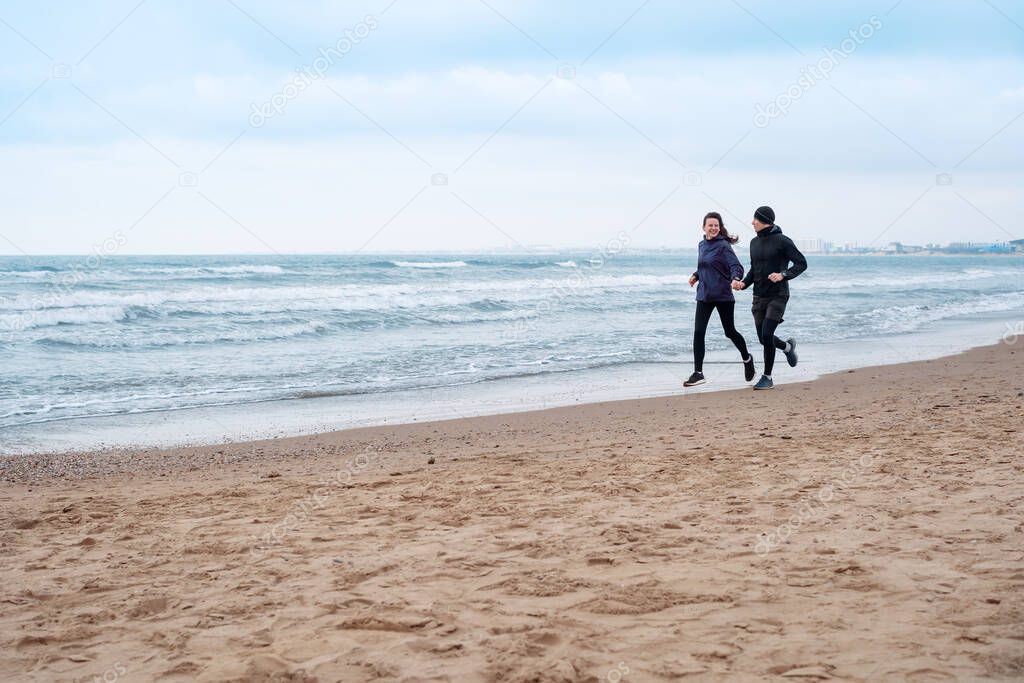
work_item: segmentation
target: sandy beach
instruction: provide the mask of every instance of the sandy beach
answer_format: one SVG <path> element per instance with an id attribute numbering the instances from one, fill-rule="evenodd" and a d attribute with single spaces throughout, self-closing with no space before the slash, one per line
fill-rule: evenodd
<path id="1" fill-rule="evenodd" d="M 943 359 L 845 372 L 803 384 L 787 384 L 783 368 L 774 392 L 726 391 L 200 448 L 0 459 L 0 605 L 0 675 L 4 680 L 91 681 L 555 681 L 788 680 L 919 681 L 1022 680 L 1024 663 L 1024 346 L 1003 343 Z"/>

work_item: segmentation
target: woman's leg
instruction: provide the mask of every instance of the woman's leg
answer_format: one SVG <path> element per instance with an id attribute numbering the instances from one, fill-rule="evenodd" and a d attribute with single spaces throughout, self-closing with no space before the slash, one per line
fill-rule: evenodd
<path id="1" fill-rule="evenodd" d="M 749 355 L 745 340 L 741 333 L 736 329 L 734 318 L 735 302 L 721 302 L 717 304 L 718 312 L 726 337 L 729 338 L 740 353 L 743 360 L 747 359 Z"/>
<path id="2" fill-rule="evenodd" d="M 698 301 L 696 307 L 693 344 L 694 362 L 694 368 L 695 372 L 702 373 L 703 362 L 705 355 L 705 336 L 714 306 L 713 304 Z"/>

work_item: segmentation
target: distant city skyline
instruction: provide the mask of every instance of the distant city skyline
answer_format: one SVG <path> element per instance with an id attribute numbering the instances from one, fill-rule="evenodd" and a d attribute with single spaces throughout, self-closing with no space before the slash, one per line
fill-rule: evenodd
<path id="1" fill-rule="evenodd" d="M 283 252 L 276 254 L 260 251 L 204 254 L 176 253 L 145 254 L 113 253 L 98 249 L 90 253 L 67 254 L 45 253 L 27 255 L 19 254 L 0 254 L 0 259 L 28 259 L 98 257 L 97 264 L 108 258 L 124 258 L 217 256 L 265 257 L 272 262 L 277 255 L 285 258 L 307 256 L 346 256 L 385 257 L 401 255 L 415 255 L 444 257 L 485 255 L 511 255 L 534 256 L 553 254 L 599 254 L 594 245 L 582 244 L 557 246 L 549 244 L 532 244 L 517 246 L 494 247 L 468 250 L 464 249 L 368 250 L 361 251 Z M 912 244 L 895 241 L 873 246 L 852 242 L 838 243 L 818 238 L 804 239 L 799 238 L 793 241 L 804 253 L 893 253 L 904 250 L 908 253 L 920 251 L 970 251 L 981 253 L 983 248 L 999 248 L 992 250 L 1008 253 L 1024 254 L 1024 239 L 989 242 L 956 242 Z M 634 245 L 624 247 L 620 253 L 697 252 L 697 245 L 663 245 Z M 734 246 L 740 252 L 746 251 L 750 240 L 742 240 Z"/>
<path id="2" fill-rule="evenodd" d="M 1 254 L 88 254 L 116 242 L 115 254 L 188 254 L 472 251 L 544 243 L 563 248 L 601 245 L 625 231 L 633 247 L 695 246 L 704 212 L 721 211 L 729 228 L 749 238 L 751 212 L 760 204 L 774 205 L 781 228 L 794 238 L 868 245 L 1021 239 L 1024 126 L 1024 7 L 1005 2 L 922 0 L 693 3 L 683 7 L 667 0 L 548 4 L 535 0 L 445 0 L 427 5 L 404 0 L 367 0 L 338 6 L 303 0 L 285 6 L 265 0 L 247 0 L 191 5 L 114 0 L 96 5 L 0 3 L 0 152 Z"/>

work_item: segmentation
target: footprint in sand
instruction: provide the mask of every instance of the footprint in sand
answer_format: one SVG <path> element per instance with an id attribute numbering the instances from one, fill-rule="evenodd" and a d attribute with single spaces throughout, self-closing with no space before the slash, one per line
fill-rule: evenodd
<path id="1" fill-rule="evenodd" d="M 658 612 L 681 605 L 691 605 L 705 603 L 729 602 L 729 598 L 723 596 L 705 595 L 693 595 L 675 592 L 661 587 L 655 582 L 625 587 L 609 587 L 602 596 L 584 602 L 574 607 L 594 614 L 619 615 L 637 615 Z"/>
<path id="2" fill-rule="evenodd" d="M 955 680 L 956 677 L 951 674 L 944 671 L 927 668 L 912 671 L 906 674 L 906 680 L 910 683 L 933 683 L 945 681 Z"/>
<path id="3" fill-rule="evenodd" d="M 481 590 L 498 590 L 511 595 L 531 597 L 554 597 L 567 593 L 579 591 L 592 586 L 590 582 L 579 579 L 570 578 L 562 571 L 555 569 L 542 571 L 529 571 L 520 576 L 514 576 L 503 581 L 482 587 Z"/>

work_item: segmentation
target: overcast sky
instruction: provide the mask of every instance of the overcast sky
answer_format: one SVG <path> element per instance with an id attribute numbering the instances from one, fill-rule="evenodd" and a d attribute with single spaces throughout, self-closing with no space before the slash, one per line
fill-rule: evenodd
<path id="1" fill-rule="evenodd" d="M 746 231 L 755 206 L 770 203 L 789 235 L 867 244 L 1002 240 L 1024 237 L 1019 218 L 1024 212 L 1024 5 L 1009 0 L 705 1 L 321 0 L 146 0 L 26 3 L 0 0 L 0 254 L 86 254 L 116 233 L 126 237 L 118 253 L 245 253 L 476 249 L 537 245 L 597 246 L 625 230 L 636 246 L 693 246 L 704 211 L 721 210 L 728 224 Z"/>

